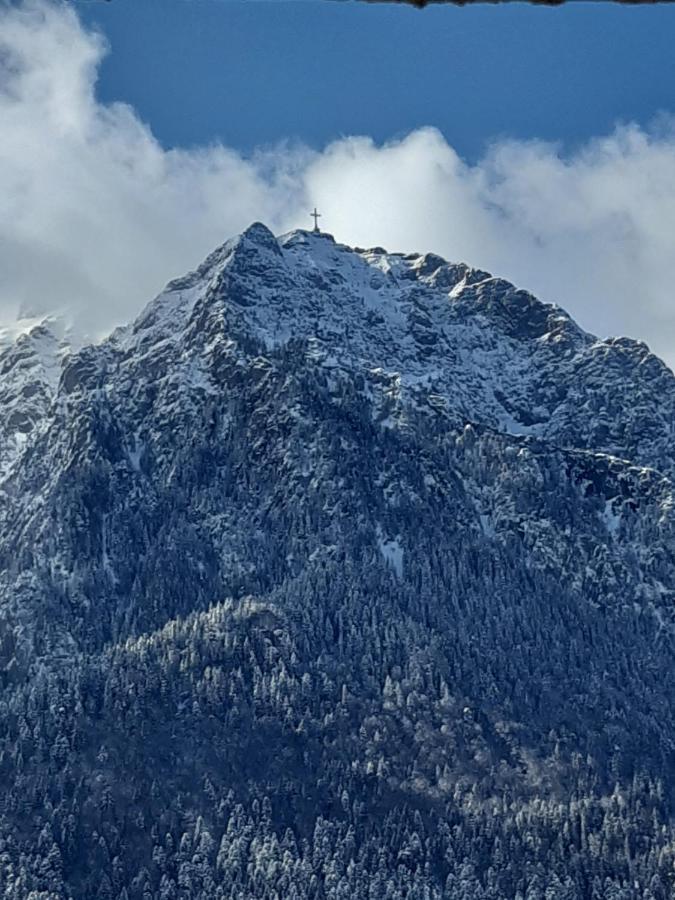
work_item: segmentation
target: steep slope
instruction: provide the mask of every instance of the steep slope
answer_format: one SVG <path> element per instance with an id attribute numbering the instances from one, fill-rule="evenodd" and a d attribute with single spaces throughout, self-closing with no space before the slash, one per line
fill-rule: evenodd
<path id="1" fill-rule="evenodd" d="M 10 361 L 0 388 L 13 415 L 30 422 L 0 485 L 0 665 L 4 684 L 0 764 L 8 785 L 0 810 L 0 881 L 7 897 L 284 897 L 633 898 L 665 900 L 672 884 L 675 739 L 673 452 L 675 377 L 644 345 L 622 339 L 602 341 L 582 331 L 565 313 L 486 273 L 433 256 L 352 249 L 304 230 L 280 237 L 258 224 L 216 250 L 197 271 L 169 284 L 131 326 L 62 358 L 55 392 L 22 393 L 17 374 L 30 353 L 17 343 L 0 357 Z"/>
<path id="2" fill-rule="evenodd" d="M 40 428 L 47 418 L 47 413 L 57 388 L 61 362 L 74 346 L 67 328 L 58 320 L 46 318 L 30 320 L 25 319 L 17 321 L 12 328 L 0 329 L 0 406 L 2 413 L 0 424 L 0 480 L 7 477 L 13 463 L 21 453 L 32 432 Z"/>

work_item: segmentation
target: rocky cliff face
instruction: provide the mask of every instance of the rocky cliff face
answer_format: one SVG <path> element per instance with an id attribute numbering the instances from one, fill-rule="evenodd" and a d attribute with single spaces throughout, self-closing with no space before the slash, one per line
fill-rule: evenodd
<path id="1" fill-rule="evenodd" d="M 17 325 L 16 334 L 0 332 L 0 406 L 2 413 L 0 424 L 0 480 L 7 477 L 15 460 L 19 458 L 23 449 L 36 428 L 40 429 L 48 420 L 50 406 L 55 396 L 62 361 L 72 347 L 62 323 L 48 319 L 41 321 L 21 320 Z"/>
<path id="2" fill-rule="evenodd" d="M 260 223 L 220 247 L 194 272 L 169 284 L 136 321 L 98 345 L 68 352 L 47 326 L 36 327 L 0 354 L 0 662 L 8 711 L 3 750 L 15 799 L 5 810 L 7 828 L 15 828 L 22 788 L 48 783 L 60 813 L 75 802 L 70 782 L 113 793 L 103 812 L 82 812 L 96 824 L 112 896 L 647 896 L 657 899 L 672 874 L 671 798 L 666 786 L 673 764 L 675 521 L 673 517 L 675 377 L 642 343 L 594 337 L 581 330 L 562 310 L 486 273 L 430 255 L 386 253 L 337 245 L 330 236 L 299 231 L 277 238 Z M 235 796 L 268 838 L 290 825 L 299 841 L 324 821 L 346 841 L 364 884 L 348 879 L 341 894 L 297 846 L 297 866 L 310 866 L 282 887 L 232 880 L 213 852 L 212 886 L 179 889 L 179 860 L 165 870 L 151 859 L 159 838 L 134 822 L 138 805 L 178 840 L 195 816 L 207 817 L 204 827 L 222 838 L 236 826 L 219 818 L 196 785 L 206 778 L 217 798 Z M 53 896 L 94 896 L 84 856 L 91 828 L 43 840 L 63 857 Z M 484 822 L 471 837 L 468 822 L 479 794 L 482 812 L 508 793 L 515 805 L 494 812 L 503 843 L 511 832 L 518 848 L 497 876 Z M 38 811 L 10 855 L 15 870 L 23 852 L 26 884 L 41 886 Z M 568 832 L 568 849 L 533 851 L 529 831 L 542 841 L 555 808 Z M 391 891 L 365 894 L 377 868 L 363 861 L 380 851 Z M 55 734 L 67 761 L 68 782 L 47 748 Z M 22 721 L 36 735 L 17 764 Z M 417 815 L 418 850 L 401 845 L 412 840 L 407 816 Z M 626 816 L 602 814 L 613 791 Z M 524 829 L 513 817 L 543 803 Z M 254 805 L 266 799 L 272 810 L 262 824 Z M 132 773 L 128 790 L 112 788 L 127 768 Z M 453 821 L 459 833 L 443 836 L 442 823 Z M 178 783 L 184 809 L 173 806 Z"/>

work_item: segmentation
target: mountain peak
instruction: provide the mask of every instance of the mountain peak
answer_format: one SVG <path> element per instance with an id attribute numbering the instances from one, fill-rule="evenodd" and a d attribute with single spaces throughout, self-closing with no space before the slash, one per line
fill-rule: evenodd
<path id="1" fill-rule="evenodd" d="M 581 329 L 561 307 L 540 300 L 502 278 L 460 262 L 450 262 L 435 253 L 391 253 L 381 247 L 353 248 L 336 241 L 331 235 L 300 229 L 275 237 L 268 227 L 257 222 L 213 252 L 195 272 L 174 281 L 148 306 L 126 338 L 129 354 L 142 343 L 145 353 L 166 357 L 169 344 L 182 359 L 195 358 L 205 368 L 222 366 L 222 351 L 243 361 L 253 352 L 270 358 L 298 340 L 313 365 L 335 380 L 357 376 L 364 380 L 364 402 L 372 403 L 374 420 L 396 429 L 431 402 L 441 405 L 449 422 L 459 426 L 471 421 L 510 435 L 536 437 L 563 445 L 597 450 L 659 468 L 674 468 L 668 449 L 669 416 L 675 417 L 672 374 L 644 349 L 637 353 L 630 341 L 601 341 Z M 641 396 L 640 402 L 618 414 L 617 397 Z"/>
<path id="2" fill-rule="evenodd" d="M 241 242 L 249 242 L 265 248 L 275 253 L 280 255 L 280 250 L 275 236 L 271 230 L 262 223 L 256 221 L 243 231 L 240 236 Z"/>

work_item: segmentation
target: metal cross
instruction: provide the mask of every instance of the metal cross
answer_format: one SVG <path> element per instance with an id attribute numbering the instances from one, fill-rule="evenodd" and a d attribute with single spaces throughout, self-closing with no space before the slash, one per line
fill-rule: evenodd
<path id="1" fill-rule="evenodd" d="M 309 215 L 314 218 L 314 232 L 319 232 L 318 222 L 318 218 L 322 217 L 321 216 L 317 211 L 316 207 L 315 207 L 313 212 Z"/>

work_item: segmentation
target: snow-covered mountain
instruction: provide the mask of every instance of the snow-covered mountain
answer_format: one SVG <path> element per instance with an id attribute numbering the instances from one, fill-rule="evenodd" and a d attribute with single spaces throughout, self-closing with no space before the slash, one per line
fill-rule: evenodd
<path id="1" fill-rule="evenodd" d="M 276 460 L 269 492 L 337 489 L 331 473 L 338 439 L 331 419 L 349 403 L 374 447 L 400 441 L 415 448 L 411 463 L 423 487 L 420 494 L 398 470 L 373 472 L 372 483 L 355 488 L 358 506 L 376 495 L 383 516 L 394 519 L 388 530 L 399 533 L 396 505 L 428 504 L 434 492 L 462 492 L 463 526 L 493 539 L 523 532 L 532 543 L 532 559 L 555 560 L 581 537 L 597 542 L 621 570 L 632 559 L 635 592 L 664 601 L 664 615 L 671 615 L 671 585 L 652 564 L 652 547 L 634 542 L 634 529 L 656 528 L 669 553 L 672 548 L 672 438 L 675 419 L 675 377 L 643 344 L 625 339 L 600 340 L 580 329 L 565 312 L 485 272 L 433 256 L 354 249 L 336 243 L 330 235 L 297 230 L 278 239 L 259 222 L 212 253 L 198 270 L 170 283 L 133 324 L 102 343 L 72 352 L 43 324 L 32 329 L 3 353 L 0 395 L 9 413 L 5 420 L 5 538 L 11 540 L 16 524 L 36 548 L 51 526 L 46 513 L 66 474 L 89 462 L 105 465 L 116 503 L 148 490 L 165 492 L 182 477 L 175 459 L 212 435 L 224 438 L 243 424 L 234 415 L 249 394 L 249 452 Z M 115 562 L 117 531 L 109 532 L 113 514 L 100 509 L 87 543 L 97 544 L 108 590 L 128 581 L 137 564 L 124 547 L 124 561 Z M 255 568 L 239 545 L 243 533 L 222 513 L 197 527 L 209 530 L 207 545 L 236 571 Z M 476 444 L 494 456 L 499 471 L 475 476 L 463 447 Z M 358 452 L 373 455 L 343 426 L 339 439 L 341 459 L 352 453 L 355 467 L 365 468 Z M 553 492 L 571 491 L 584 527 L 570 530 L 567 512 Z M 326 547 L 318 540 L 294 547 L 289 572 Z M 50 553 L 52 567 L 62 566 L 72 586 L 79 561 Z M 383 525 L 363 509 L 375 547 Z M 543 470 L 555 458 L 553 481 L 542 495 Z M 454 459 L 434 459 L 441 447 L 451 444 Z M 524 482 L 539 495 L 524 503 Z M 256 502 L 241 496 L 250 516 Z M 581 579 L 582 564 L 568 576 Z"/>
<path id="2" fill-rule="evenodd" d="M 272 797 L 264 838 L 289 825 L 299 837 L 321 816 L 356 833 L 363 885 L 376 877 L 365 857 L 383 846 L 377 818 L 412 809 L 437 843 L 406 851 L 398 824 L 390 836 L 398 861 L 381 862 L 397 888 L 369 895 L 353 880 L 341 891 L 297 848 L 296 897 L 317 877 L 324 887 L 305 896 L 512 897 L 530 890 L 536 861 L 548 868 L 538 897 L 638 897 L 672 865 L 671 791 L 674 747 L 675 520 L 673 511 L 675 376 L 644 344 L 623 338 L 601 340 L 581 330 L 563 310 L 482 271 L 435 256 L 346 247 L 325 234 L 297 230 L 278 238 L 259 222 L 214 251 L 196 271 L 172 282 L 133 322 L 97 345 L 74 348 L 43 323 L 0 351 L 0 664 L 12 717 L 3 740 L 17 805 L 25 785 L 16 758 L 19 722 L 31 722 L 30 776 L 53 785 L 62 815 L 74 798 L 56 759 L 40 763 L 40 742 L 63 736 L 74 783 L 111 784 L 128 769 L 137 799 L 116 787 L 114 835 L 102 864 L 114 898 L 146 867 L 150 896 L 266 896 L 241 875 L 237 895 L 227 877 L 183 894 L 160 893 L 161 876 L 179 883 L 178 871 L 147 867 L 153 851 L 132 810 L 154 776 L 175 839 L 198 814 L 219 834 L 230 828 L 205 808 L 187 770 L 197 764 L 219 798 L 233 791 L 244 805 Z M 553 816 L 561 815 L 579 867 L 567 871 L 563 850 L 535 851 L 505 805 L 495 817 L 518 844 L 523 873 L 501 872 L 501 888 L 490 888 L 488 843 L 442 836 L 453 803 L 460 833 L 472 815 L 471 790 L 488 805 L 508 792 L 540 841 Z M 62 872 L 58 896 L 91 896 L 91 880 L 77 852 Z M 36 812 L 22 845 L 26 884 L 39 884 L 40 861 L 33 842 L 46 820 Z M 626 857 L 634 805 L 648 804 L 654 818 Z M 125 748 L 116 730 L 131 708 L 146 738 Z M 614 783 L 627 812 L 622 825 L 603 819 Z M 570 807 L 573 794 L 586 803 L 582 829 Z M 170 756 L 164 758 L 165 722 L 175 720 Z M 95 816 L 99 836 L 111 828 L 108 811 Z M 91 853 L 89 829 L 72 840 Z M 412 886 L 400 882 L 400 864 L 411 870 Z M 184 811 L 171 806 L 180 782 Z M 640 800 L 637 777 L 652 785 Z"/>
<path id="3" fill-rule="evenodd" d="M 335 243 L 331 236 L 298 230 L 278 239 L 258 223 L 211 255 L 197 272 L 170 284 L 139 318 L 123 346 L 126 352 L 160 343 L 162 334 L 183 347 L 201 344 L 201 360 L 238 335 L 257 340 L 266 351 L 282 347 L 294 339 L 310 341 L 308 356 L 336 380 L 344 373 L 361 375 L 376 418 L 387 427 L 402 424 L 408 407 L 441 403 L 451 424 L 479 423 L 506 434 L 535 436 L 560 446 L 594 450 L 671 472 L 675 401 L 673 373 L 641 343 L 623 338 L 600 340 L 582 331 L 561 308 L 543 303 L 507 282 L 461 264 L 450 264 L 433 254 L 390 254 L 380 248 L 357 250 Z M 203 342 L 207 333 L 212 341 L 205 349 Z"/>
<path id="4" fill-rule="evenodd" d="M 297 230 L 278 239 L 259 222 L 212 253 L 198 270 L 169 284 L 129 328 L 119 331 L 98 351 L 99 365 L 107 369 L 137 354 L 144 364 L 176 353 L 182 359 L 170 378 L 192 384 L 195 378 L 209 391 L 208 371 L 214 357 L 239 338 L 259 342 L 263 350 L 276 351 L 294 341 L 309 341 L 307 356 L 333 379 L 359 373 L 376 419 L 386 428 L 404 424 L 406 409 L 440 403 L 453 426 L 473 422 L 507 434 L 537 437 L 558 446 L 602 452 L 669 473 L 673 467 L 671 447 L 675 406 L 672 372 L 640 342 L 622 338 L 598 339 L 581 330 L 561 308 L 540 301 L 502 279 L 434 255 L 388 253 L 381 248 L 353 249 L 336 243 L 330 235 Z M 42 397 L 55 396 L 57 365 L 69 347 L 62 334 L 49 323 L 38 323 L 2 352 L 2 391 L 30 398 L 38 380 Z M 25 435 L 25 421 L 36 421 L 32 410 L 18 406 L 15 417 L 6 428 L 15 435 Z M 76 358 L 63 381 L 66 394 L 80 363 Z"/>

